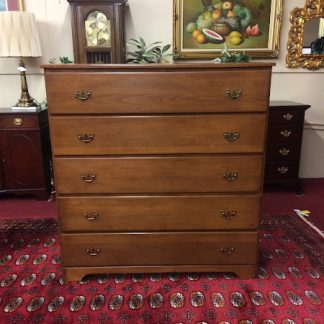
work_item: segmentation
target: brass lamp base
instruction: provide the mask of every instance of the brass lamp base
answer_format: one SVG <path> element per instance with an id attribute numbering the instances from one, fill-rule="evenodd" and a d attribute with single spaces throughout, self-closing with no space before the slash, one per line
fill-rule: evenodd
<path id="1" fill-rule="evenodd" d="M 16 107 L 26 108 L 31 107 L 40 107 L 40 104 L 34 99 L 29 95 L 26 77 L 26 72 L 25 74 L 26 69 L 23 61 L 21 59 L 18 69 L 20 71 L 21 83 L 21 96 L 17 103 L 16 102 Z"/>
<path id="2" fill-rule="evenodd" d="M 36 100 L 31 97 L 30 97 L 28 93 L 23 93 L 22 91 L 20 99 L 18 101 L 15 106 L 18 107 L 40 107 L 40 105 Z"/>

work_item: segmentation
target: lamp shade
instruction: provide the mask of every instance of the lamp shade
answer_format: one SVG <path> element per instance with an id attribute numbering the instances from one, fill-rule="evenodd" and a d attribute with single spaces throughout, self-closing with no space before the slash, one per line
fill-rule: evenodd
<path id="1" fill-rule="evenodd" d="M 1 33 L 0 40 L 0 57 L 38 57 L 42 55 L 40 40 L 37 23 L 33 14 L 28 12 L 18 11 L 8 11 L 6 12 L 0 12 L 0 29 Z"/>

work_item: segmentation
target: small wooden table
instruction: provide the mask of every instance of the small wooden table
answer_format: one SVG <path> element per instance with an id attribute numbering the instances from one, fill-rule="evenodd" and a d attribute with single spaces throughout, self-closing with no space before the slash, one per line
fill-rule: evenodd
<path id="1" fill-rule="evenodd" d="M 266 188 L 271 184 L 279 184 L 295 190 L 296 194 L 303 194 L 301 179 L 299 177 L 299 170 L 301 147 L 305 112 L 310 106 L 310 105 L 289 101 L 271 101 L 269 109 L 268 142 L 266 155 L 265 176 L 264 182 Z"/>
<path id="2" fill-rule="evenodd" d="M 18 195 L 30 194 L 41 200 L 46 200 L 49 195 L 51 187 L 51 175 L 50 158 L 51 154 L 47 110 L 45 109 L 33 112 L 26 111 L 16 111 L 9 108 L 0 108 L 0 193 L 10 193 Z"/>

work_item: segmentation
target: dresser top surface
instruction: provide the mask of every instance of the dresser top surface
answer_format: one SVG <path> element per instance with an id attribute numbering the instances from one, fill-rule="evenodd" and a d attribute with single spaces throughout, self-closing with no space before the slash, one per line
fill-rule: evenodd
<path id="1" fill-rule="evenodd" d="M 50 64 L 40 66 L 46 70 L 80 70 L 109 71 L 113 71 L 117 70 L 121 71 L 152 71 L 156 70 L 163 71 L 182 70 L 201 69 L 230 69 L 237 68 L 241 69 L 262 68 L 270 68 L 275 65 L 275 63 L 263 62 L 234 63 L 216 63 L 211 61 L 206 63 L 193 63 L 179 62 L 167 64 Z"/>

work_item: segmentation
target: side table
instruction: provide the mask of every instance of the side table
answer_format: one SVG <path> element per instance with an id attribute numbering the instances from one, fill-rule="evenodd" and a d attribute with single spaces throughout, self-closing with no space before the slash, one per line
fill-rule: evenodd
<path id="1" fill-rule="evenodd" d="M 11 193 L 17 195 L 26 195 L 24 194 L 34 195 L 37 199 L 44 200 L 49 197 L 51 186 L 51 169 L 50 165 L 51 153 L 47 110 L 45 109 L 34 112 L 24 111 L 15 111 L 9 108 L 0 108 L 0 193 Z"/>
<path id="2" fill-rule="evenodd" d="M 304 119 L 305 112 L 310 106 L 310 105 L 289 101 L 271 101 L 269 109 L 268 142 L 267 145 L 264 183 L 266 188 L 268 184 L 280 184 L 292 189 L 295 190 L 296 194 L 302 194 L 302 184 L 299 175 L 299 168 Z"/>

